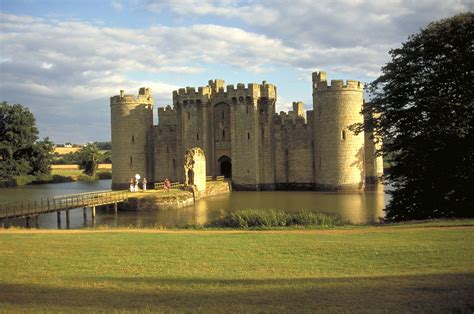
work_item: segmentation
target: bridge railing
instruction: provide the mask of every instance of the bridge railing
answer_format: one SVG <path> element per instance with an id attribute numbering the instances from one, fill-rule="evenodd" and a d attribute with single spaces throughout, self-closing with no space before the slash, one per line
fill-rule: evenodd
<path id="1" fill-rule="evenodd" d="M 177 182 L 173 182 L 171 183 L 170 184 L 170 189 L 181 189 L 179 188 L 184 187 L 184 184 L 182 183 Z M 164 182 L 158 182 L 154 184 L 154 189 L 157 190 L 164 190 Z"/>
<path id="2" fill-rule="evenodd" d="M 76 208 L 96 206 L 110 204 L 123 201 L 128 198 L 128 191 L 102 191 L 98 192 L 90 192 L 75 194 L 55 196 L 33 200 L 25 200 L 13 202 L 0 203 L 0 219 L 18 217 L 31 216 L 39 214 Z"/>

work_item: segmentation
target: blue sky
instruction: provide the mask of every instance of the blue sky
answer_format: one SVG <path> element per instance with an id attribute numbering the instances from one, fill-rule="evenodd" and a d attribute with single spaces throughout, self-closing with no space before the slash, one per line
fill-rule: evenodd
<path id="1" fill-rule="evenodd" d="M 0 0 L 0 101 L 24 104 L 35 114 L 41 137 L 49 136 L 55 143 L 98 141 L 110 140 L 109 97 L 123 89 L 130 94 L 136 94 L 140 86 L 151 86 L 155 97 L 155 108 L 171 104 L 171 94 L 174 89 L 187 86 L 203 86 L 211 79 L 220 78 L 231 84 L 267 81 L 276 85 L 278 89 L 277 110 L 289 110 L 292 101 L 303 101 L 307 109 L 311 109 L 311 73 L 316 70 L 327 71 L 329 79 L 355 79 L 368 82 L 380 75 L 380 69 L 389 59 L 388 51 L 401 45 L 409 35 L 417 32 L 429 22 L 473 9 L 473 1 L 469 0 L 332 0 L 239 0 L 95 0 L 58 0 L 54 1 L 18 0 Z"/>

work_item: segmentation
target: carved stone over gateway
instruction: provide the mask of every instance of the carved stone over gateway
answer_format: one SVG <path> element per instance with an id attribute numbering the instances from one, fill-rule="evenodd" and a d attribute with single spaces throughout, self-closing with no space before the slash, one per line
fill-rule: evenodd
<path id="1" fill-rule="evenodd" d="M 184 158 L 184 184 L 190 186 L 194 185 L 197 191 L 202 192 L 206 191 L 206 160 L 204 152 L 200 147 L 196 147 L 186 150 Z"/>

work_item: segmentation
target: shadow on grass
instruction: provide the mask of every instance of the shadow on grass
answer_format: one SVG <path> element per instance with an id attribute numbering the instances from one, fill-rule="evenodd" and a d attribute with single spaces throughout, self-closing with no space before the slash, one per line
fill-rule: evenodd
<path id="1" fill-rule="evenodd" d="M 407 311 L 440 312 L 472 312 L 474 308 L 474 272 L 464 274 L 447 274 L 404 276 L 290 279 L 222 279 L 134 277 L 117 278 L 107 277 L 82 278 L 77 280 L 71 279 L 70 285 L 60 286 L 35 285 L 0 283 L 0 308 L 19 309 L 74 311 L 96 310 L 100 311 L 123 310 L 135 311 L 142 309 L 156 311 L 280 311 L 292 312 L 311 311 L 343 311 L 358 312 L 362 311 L 393 312 Z"/>

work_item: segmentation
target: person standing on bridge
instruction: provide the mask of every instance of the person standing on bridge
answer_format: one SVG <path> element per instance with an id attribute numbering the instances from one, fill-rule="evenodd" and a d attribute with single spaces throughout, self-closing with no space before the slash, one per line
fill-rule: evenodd
<path id="1" fill-rule="evenodd" d="M 138 179 L 136 178 L 133 179 L 134 188 L 134 192 L 138 192 L 139 190 L 138 183 Z"/>
<path id="2" fill-rule="evenodd" d="M 142 187 L 143 191 L 146 191 L 147 187 L 147 181 L 145 177 L 144 177 L 142 181 Z"/>
<path id="3" fill-rule="evenodd" d="M 134 184 L 133 178 L 130 178 L 129 184 L 130 184 L 129 190 L 130 188 L 130 192 L 134 192 L 135 189 L 133 188 L 135 187 Z"/>
<path id="4" fill-rule="evenodd" d="M 168 178 L 166 178 L 164 182 L 164 187 L 166 192 L 168 192 L 170 188 L 170 182 Z"/>

